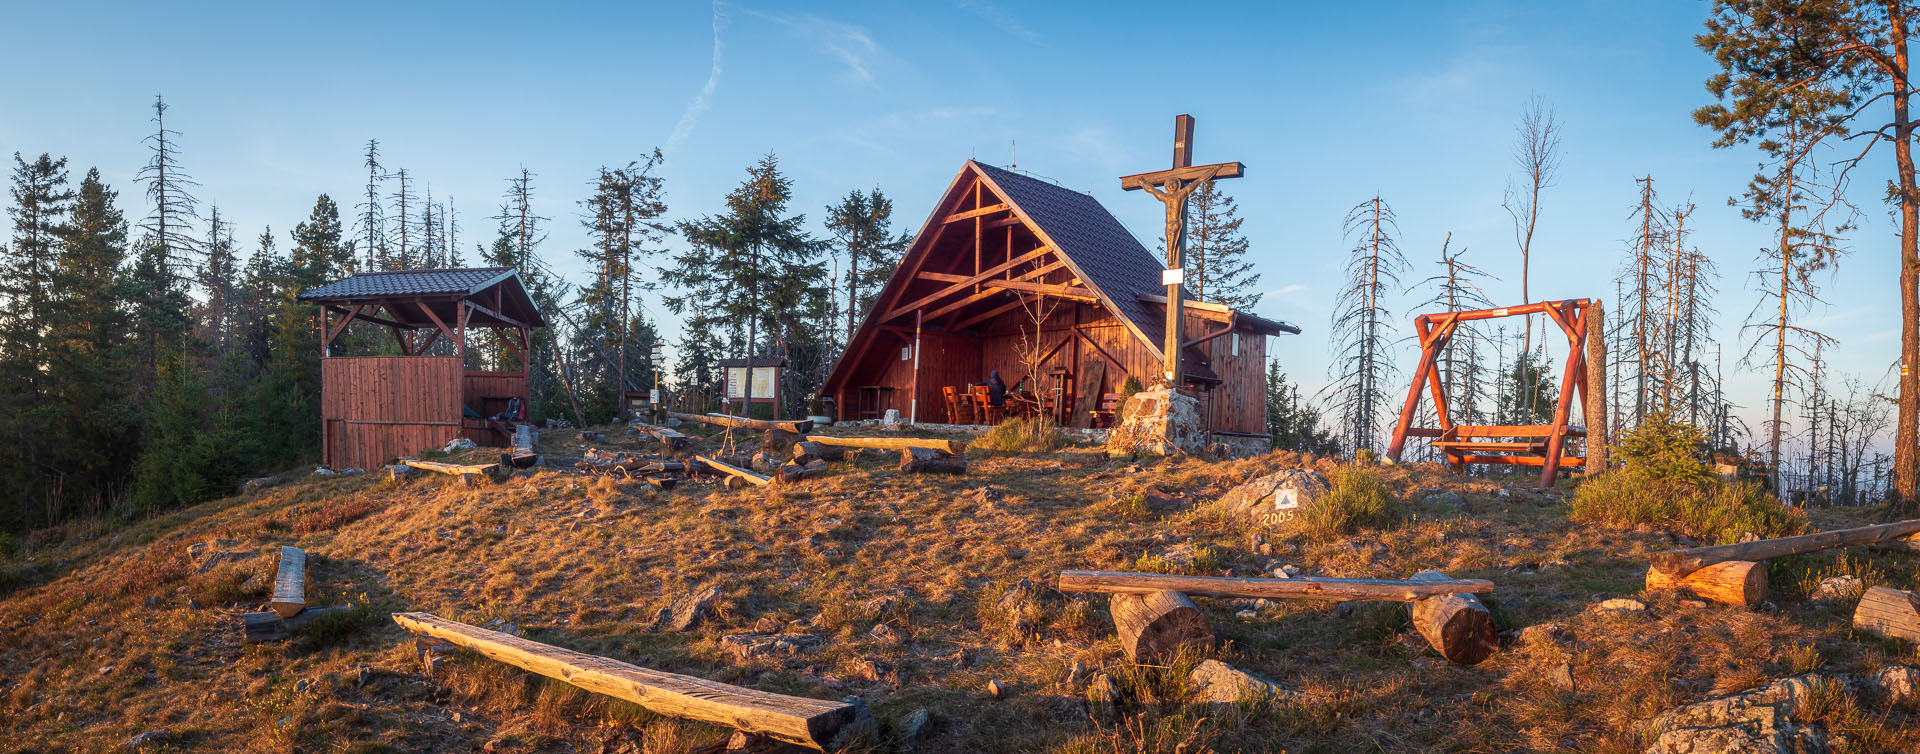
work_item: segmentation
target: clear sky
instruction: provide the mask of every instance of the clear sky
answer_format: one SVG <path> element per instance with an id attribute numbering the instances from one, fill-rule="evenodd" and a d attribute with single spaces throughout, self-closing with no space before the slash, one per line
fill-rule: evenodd
<path id="1" fill-rule="evenodd" d="M 166 95 L 184 166 L 202 185 L 196 194 L 236 220 L 247 249 L 265 224 L 282 236 L 326 191 L 349 213 L 366 178 L 359 153 L 369 137 L 381 140 L 385 161 L 457 203 L 466 253 L 489 233 L 507 177 L 524 167 L 534 172 L 537 210 L 553 219 L 544 255 L 574 283 L 586 279 L 571 250 L 586 244 L 579 205 L 598 166 L 621 164 L 661 147 L 672 218 L 712 214 L 756 157 L 775 152 L 797 188 L 795 205 L 819 233 L 825 206 L 850 190 L 879 187 L 895 199 L 899 224 L 916 228 L 966 158 L 1006 165 L 1017 141 L 1018 167 L 1097 196 L 1150 246 L 1159 234 L 1159 204 L 1118 188 L 1117 176 L 1166 166 L 1174 114 L 1197 117 L 1196 160 L 1245 162 L 1248 176 L 1226 185 L 1239 200 L 1267 295 L 1257 313 L 1301 324 L 1304 335 L 1277 337 L 1269 349 L 1310 390 L 1326 382 L 1328 321 L 1345 249 L 1341 217 L 1377 192 L 1397 211 L 1414 281 L 1431 274 L 1443 236 L 1470 249 L 1467 260 L 1502 277 L 1488 289 L 1498 303 L 1518 303 L 1518 256 L 1501 194 L 1517 174 L 1510 153 L 1516 119 L 1530 94 L 1552 102 L 1565 126 L 1561 181 L 1545 194 L 1533 262 L 1533 298 L 1612 297 L 1639 176 L 1652 174 L 1664 199 L 1698 204 L 1696 242 L 1722 269 L 1719 330 L 1735 399 L 1756 427 L 1766 377 L 1734 368 L 1744 345 L 1737 330 L 1758 298 L 1746 279 L 1767 233 L 1725 203 L 1753 175 L 1759 155 L 1748 147 L 1717 151 L 1688 113 L 1709 99 L 1702 85 L 1714 65 L 1692 42 L 1709 7 L 1705 2 L 1214 3 L 767 2 L 310 4 L 5 3 L 10 66 L 0 88 L 0 151 L 68 155 L 77 175 L 97 165 L 134 217 L 147 210 L 132 177 L 142 163 L 153 95 Z M 1862 224 L 1811 322 L 1840 338 L 1836 368 L 1877 384 L 1897 357 L 1896 227 L 1877 190 L 1890 172 L 1879 158 L 1855 182 Z M 1406 330 L 1419 293 L 1390 302 Z"/>

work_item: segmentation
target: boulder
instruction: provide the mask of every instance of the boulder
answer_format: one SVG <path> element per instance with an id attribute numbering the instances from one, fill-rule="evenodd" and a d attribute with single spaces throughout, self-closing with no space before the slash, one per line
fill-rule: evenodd
<path id="1" fill-rule="evenodd" d="M 1857 577 L 1849 575 L 1841 575 L 1825 578 L 1818 582 L 1809 594 L 1809 600 L 1816 602 L 1833 603 L 1856 601 L 1861 597 L 1865 588 L 1863 581 Z"/>
<path id="2" fill-rule="evenodd" d="M 924 708 L 917 708 L 904 717 L 895 727 L 898 739 L 906 743 L 911 743 L 917 740 L 927 732 L 931 719 L 930 712 Z"/>
<path id="3" fill-rule="evenodd" d="M 1613 598 L 1598 603 L 1589 609 L 1589 611 L 1599 613 L 1614 613 L 1641 612 L 1647 610 L 1647 605 L 1639 600 L 1624 598 Z"/>
<path id="4" fill-rule="evenodd" d="M 1162 384 L 1133 394 L 1121 409 L 1115 425 L 1111 430 L 1105 448 L 1110 456 L 1199 454 L 1206 450 L 1206 435 L 1198 399 Z"/>
<path id="5" fill-rule="evenodd" d="M 1303 469 L 1285 469 L 1253 480 L 1232 489 L 1212 504 L 1216 509 L 1232 518 L 1262 525 L 1278 524 L 1292 518 L 1301 506 L 1327 493 L 1331 486 L 1324 477 L 1314 471 Z"/>
<path id="6" fill-rule="evenodd" d="M 1802 702 L 1810 697 L 1822 683 L 1837 683 L 1814 675 L 1804 675 L 1783 679 L 1746 692 L 1715 698 L 1671 710 L 1650 721 L 1647 732 L 1654 743 L 1645 750 L 1647 754 L 1810 754 L 1828 751 L 1825 733 L 1819 726 L 1800 723 L 1791 718 Z"/>
<path id="7" fill-rule="evenodd" d="M 1881 668 L 1868 675 L 1867 679 L 1870 685 L 1876 688 L 1891 702 L 1897 704 L 1910 705 L 1920 700 L 1920 669 L 1899 665 L 1894 665 Z"/>
<path id="8" fill-rule="evenodd" d="M 683 597 L 670 608 L 662 611 L 656 620 L 655 630 L 685 631 L 696 625 L 710 613 L 712 603 L 719 595 L 718 588 L 708 585 Z"/>
<path id="9" fill-rule="evenodd" d="M 1118 717 L 1121 692 L 1117 683 L 1107 673 L 1098 673 L 1091 677 L 1086 692 L 1090 713 L 1094 719 L 1104 722 L 1111 721 Z"/>
<path id="10" fill-rule="evenodd" d="M 450 441 L 442 448 L 443 452 L 450 454 L 462 451 L 475 449 L 478 446 L 472 440 L 465 437 L 459 437 Z"/>
<path id="11" fill-rule="evenodd" d="M 1217 660 L 1208 659 L 1195 667 L 1189 677 L 1195 700 L 1203 704 L 1232 705 L 1281 700 L 1295 693 L 1293 689 L 1276 681 L 1240 670 Z"/>
<path id="12" fill-rule="evenodd" d="M 792 656 L 818 647 L 823 642 L 819 636 L 804 634 L 783 634 L 744 634 L 723 636 L 720 640 L 720 646 L 742 660 L 772 656 Z"/>
<path id="13" fill-rule="evenodd" d="M 1466 500 L 1460 493 L 1448 490 L 1426 495 L 1422 501 L 1425 506 L 1452 511 L 1460 511 L 1466 508 Z"/>

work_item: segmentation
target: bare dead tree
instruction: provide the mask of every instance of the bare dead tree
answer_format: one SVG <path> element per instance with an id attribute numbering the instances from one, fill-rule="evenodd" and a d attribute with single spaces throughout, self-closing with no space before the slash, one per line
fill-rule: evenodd
<path id="1" fill-rule="evenodd" d="M 380 185 L 387 177 L 379 160 L 379 142 L 375 139 L 369 139 L 366 147 L 364 165 L 368 171 L 365 199 L 359 206 L 360 212 L 357 222 L 360 226 L 359 235 L 365 242 L 365 270 L 378 270 L 386 259 L 384 206 L 380 194 Z"/>
<path id="2" fill-rule="evenodd" d="M 1481 415 L 1481 403 L 1486 387 L 1487 371 L 1479 358 L 1486 348 L 1486 337 L 1471 323 L 1463 323 L 1437 356 L 1435 364 L 1452 408 L 1467 423 L 1475 423 Z M 1494 306 L 1476 281 L 1483 279 L 1498 279 L 1464 261 L 1466 246 L 1457 251 L 1450 250 L 1451 232 L 1443 242 L 1438 263 L 1444 271 L 1421 281 L 1420 285 L 1429 287 L 1435 292 L 1421 306 L 1423 311 L 1436 310 L 1448 312 L 1490 308 Z"/>
<path id="3" fill-rule="evenodd" d="M 1050 354 L 1044 345 L 1045 323 L 1053 319 L 1063 300 L 1040 294 L 1016 294 L 1026 318 L 1020 329 L 1017 349 L 1025 374 L 1020 380 L 1031 380 L 1037 394 L 1040 373 Z M 1049 429 L 1043 411 L 1042 420 L 1028 423 L 1029 441 L 1038 441 Z M 1030 336 L 1026 327 L 1029 323 L 1032 328 Z"/>
<path id="4" fill-rule="evenodd" d="M 1345 271 L 1346 281 L 1336 300 L 1331 326 L 1334 360 L 1329 369 L 1332 380 L 1322 391 L 1338 418 L 1343 440 L 1353 451 L 1373 450 L 1379 425 L 1379 410 L 1389 402 L 1386 383 L 1398 373 L 1390 352 L 1394 339 L 1384 299 L 1389 291 L 1403 287 L 1399 277 L 1409 266 L 1397 246 L 1399 232 L 1392 209 L 1377 195 L 1353 207 L 1344 220 L 1344 235 L 1355 240 Z"/>
<path id="5" fill-rule="evenodd" d="M 1515 241 L 1522 259 L 1521 285 L 1523 303 L 1532 303 L 1529 288 L 1531 243 L 1535 235 L 1539 214 L 1539 201 L 1542 191 L 1554 185 L 1560 164 L 1560 126 L 1553 108 L 1535 94 L 1527 102 L 1516 130 L 1513 157 L 1521 175 L 1520 185 L 1508 185 L 1502 207 L 1510 214 L 1514 227 Z M 1531 332 L 1532 314 L 1523 318 L 1523 353 L 1531 350 Z M 1532 385 L 1527 385 L 1527 394 L 1533 394 Z"/>
<path id="6" fill-rule="evenodd" d="M 1663 258 L 1669 234 L 1668 215 L 1659 205 L 1652 176 L 1635 180 L 1640 187 L 1640 200 L 1629 217 L 1637 226 L 1637 232 L 1628 242 L 1629 257 L 1621 272 L 1623 324 L 1626 348 L 1617 352 L 1624 357 L 1611 359 L 1630 372 L 1633 386 L 1633 423 L 1636 427 L 1655 406 L 1652 400 L 1659 374 L 1657 362 L 1663 336 L 1660 328 L 1664 303 L 1662 297 Z"/>

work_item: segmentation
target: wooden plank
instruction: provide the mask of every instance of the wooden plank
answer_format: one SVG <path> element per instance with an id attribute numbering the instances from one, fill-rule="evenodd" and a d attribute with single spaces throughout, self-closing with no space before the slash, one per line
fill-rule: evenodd
<path id="1" fill-rule="evenodd" d="M 500 465 L 496 463 L 484 464 L 454 464 L 419 460 L 410 458 L 404 458 L 400 460 L 404 465 L 428 471 L 456 476 L 471 474 L 493 474 L 499 471 Z"/>
<path id="2" fill-rule="evenodd" d="M 836 746 L 841 733 L 861 724 L 860 708 L 841 702 L 780 695 L 642 667 L 604 657 L 587 654 L 447 620 L 425 613 L 394 613 L 393 620 L 406 630 L 473 650 L 489 658 L 594 692 L 631 702 L 658 714 L 702 721 L 821 750 Z"/>
<path id="3" fill-rule="evenodd" d="M 678 449 L 686 447 L 691 441 L 690 437 L 670 428 L 637 422 L 633 422 L 632 426 L 634 430 L 650 435 L 672 448 Z"/>
<path id="4" fill-rule="evenodd" d="M 305 608 L 304 594 L 306 557 L 302 549 L 290 546 L 281 546 L 277 575 L 269 608 L 281 618 L 292 618 Z"/>
<path id="5" fill-rule="evenodd" d="M 1734 560 L 1757 561 L 1845 546 L 1883 545 L 1920 532 L 1920 519 L 1803 535 L 1732 544 L 1709 546 L 1653 553 L 1649 556 L 1654 567 L 1670 578 L 1679 579 L 1708 565 Z"/>
<path id="6" fill-rule="evenodd" d="M 1091 427 L 1093 414 L 1101 398 L 1106 362 L 1098 359 L 1090 359 L 1083 362 L 1077 376 L 1072 415 L 1069 419 L 1068 424 L 1075 427 Z M 1124 410 L 1124 406 L 1116 406 L 1116 425 L 1119 420 L 1118 413 Z"/>
<path id="7" fill-rule="evenodd" d="M 734 466 L 703 456 L 696 456 L 695 460 L 704 464 L 715 470 L 747 481 L 754 484 L 763 486 L 771 483 L 769 478 L 748 470 Z"/>
<path id="8" fill-rule="evenodd" d="M 1010 210 L 1011 206 L 1003 202 L 974 209 L 954 213 L 947 216 L 942 222 L 946 223 L 952 223 L 996 213 Z"/>
<path id="9" fill-rule="evenodd" d="M 825 445 L 860 448 L 874 448 L 894 450 L 900 450 L 912 448 L 925 448 L 938 450 L 957 455 L 965 452 L 966 444 L 955 440 L 905 437 L 855 437 L 822 435 L 814 434 L 805 436 L 806 441 L 815 442 Z"/>
<path id="10" fill-rule="evenodd" d="M 763 430 L 779 430 L 797 434 L 804 434 L 811 431 L 813 424 L 807 420 L 760 420 L 720 414 L 693 414 L 670 412 L 668 416 L 684 421 L 731 428 Z"/>
<path id="11" fill-rule="evenodd" d="M 1244 175 L 1244 164 L 1237 162 L 1228 162 L 1209 165 L 1187 167 L 1123 176 L 1121 180 L 1123 190 L 1133 190 L 1145 187 L 1158 188 L 1168 180 L 1187 181 L 1238 178 Z"/>
<path id="12" fill-rule="evenodd" d="M 1437 595 L 1461 593 L 1489 594 L 1495 586 L 1491 581 L 1475 579 L 1404 581 L 1315 577 L 1286 579 L 1210 577 L 1144 573 L 1092 571 L 1062 571 L 1057 588 L 1063 592 L 1083 592 L 1143 594 L 1167 590 L 1202 596 L 1292 599 L 1312 599 L 1336 601 L 1393 601 L 1408 602 Z"/>

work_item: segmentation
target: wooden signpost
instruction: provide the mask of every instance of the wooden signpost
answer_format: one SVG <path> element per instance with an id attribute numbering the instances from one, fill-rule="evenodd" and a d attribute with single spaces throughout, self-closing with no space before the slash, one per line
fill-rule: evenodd
<path id="1" fill-rule="evenodd" d="M 1241 162 L 1231 162 L 1192 166 L 1194 120 L 1191 115 L 1181 114 L 1176 119 L 1172 169 L 1124 176 L 1120 180 L 1123 190 L 1143 190 L 1163 203 L 1166 213 L 1167 269 L 1163 277 L 1167 299 L 1163 356 L 1168 384 L 1175 387 L 1180 385 L 1183 302 L 1183 263 L 1188 195 L 1201 185 L 1216 180 L 1243 177 L 1245 168 Z"/>

